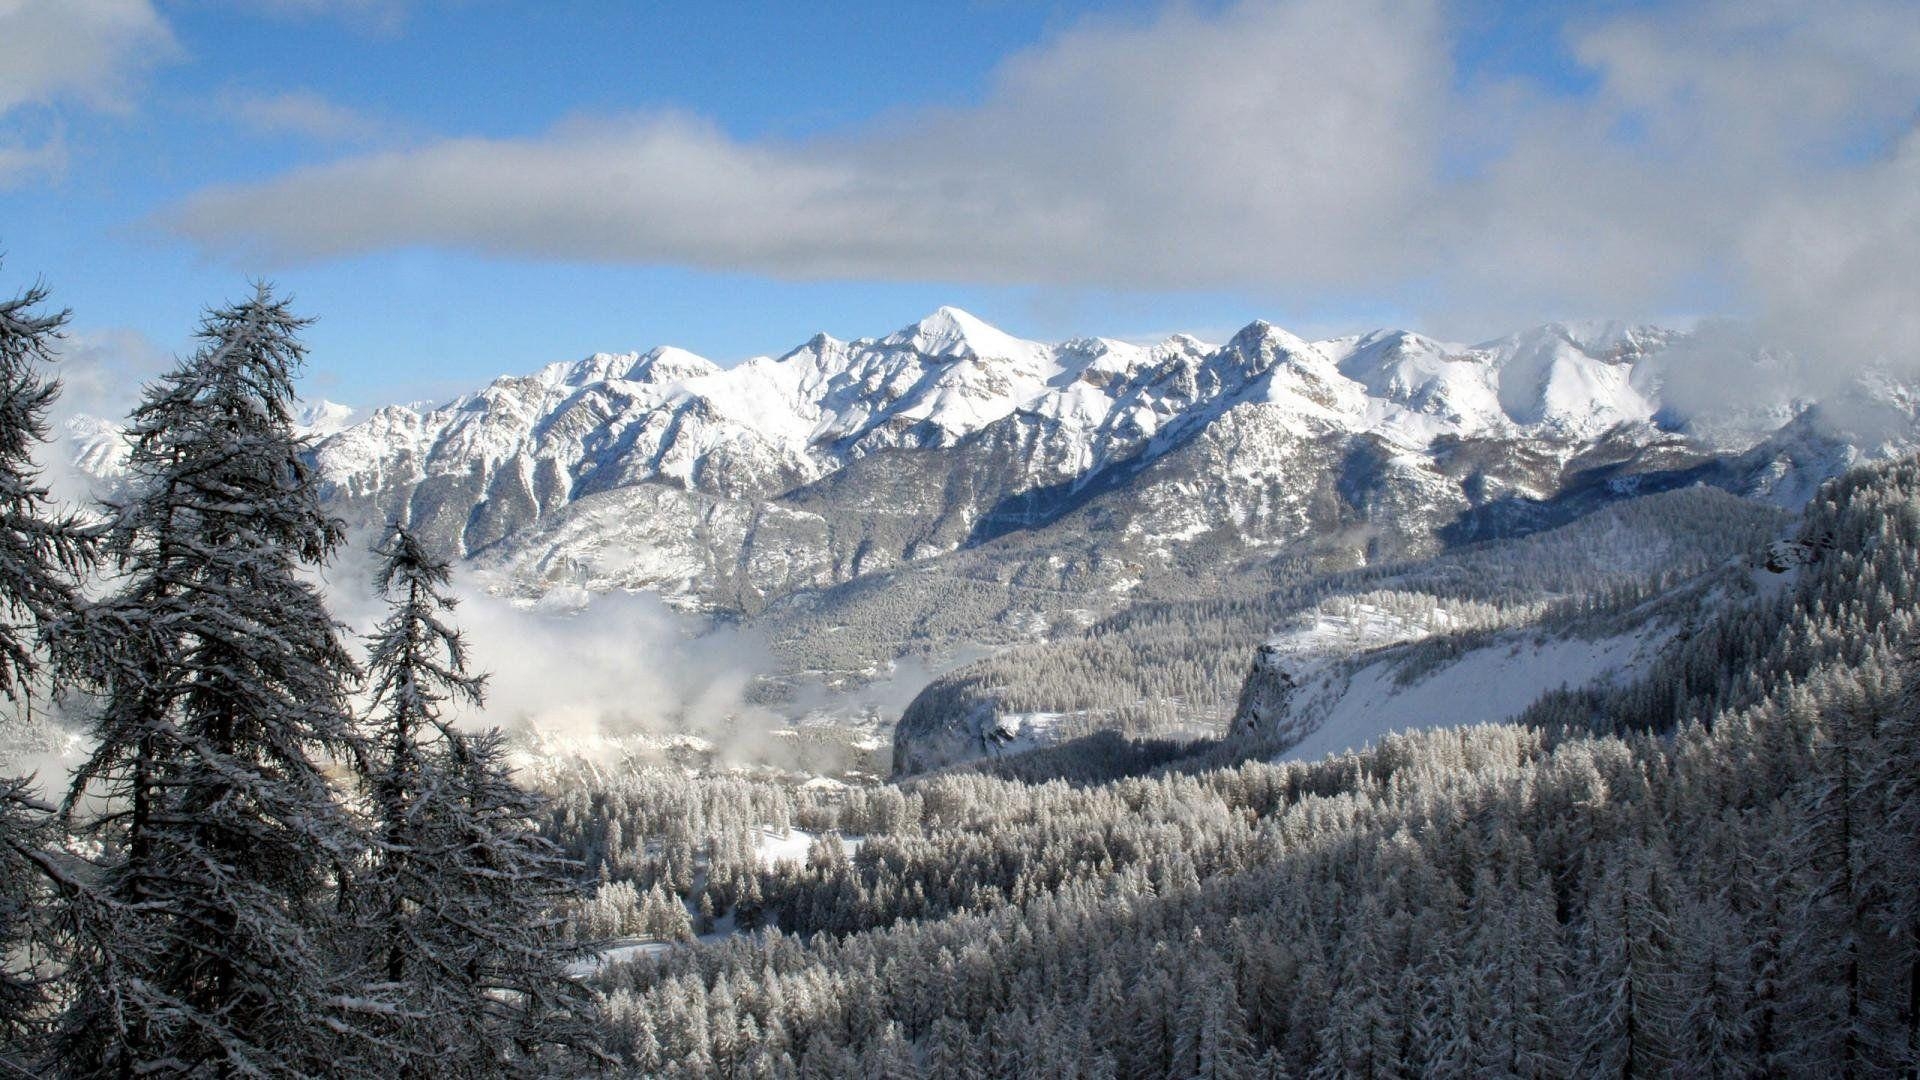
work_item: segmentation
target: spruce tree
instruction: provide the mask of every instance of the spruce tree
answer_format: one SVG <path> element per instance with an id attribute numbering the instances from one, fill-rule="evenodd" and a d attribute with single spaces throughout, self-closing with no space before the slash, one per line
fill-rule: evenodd
<path id="1" fill-rule="evenodd" d="M 1788 1062 L 1807 1070 L 1830 1068 L 1843 1075 L 1860 1075 L 1875 1049 L 1875 1002 L 1869 988 L 1875 958 L 1866 952 L 1875 866 L 1871 846 L 1876 824 L 1870 779 L 1875 756 L 1873 710 L 1862 689 L 1849 684 L 1818 715 L 1811 769 L 1800 785 L 1797 832 L 1790 838 L 1795 856 L 1799 908 L 1788 938 L 1789 1013 L 1782 1041 Z"/>
<path id="2" fill-rule="evenodd" d="M 451 729 L 442 727 L 442 706 L 449 700 L 477 706 L 482 700 L 485 677 L 466 674 L 466 649 L 461 635 L 441 618 L 456 605 L 444 591 L 450 581 L 450 566 L 433 558 L 410 532 L 396 523 L 376 553 L 383 559 L 375 580 L 376 591 L 390 600 L 394 609 L 369 638 L 369 690 L 374 718 L 370 738 L 376 755 L 367 779 L 379 842 L 367 887 L 359 897 L 373 932 L 373 959 L 385 981 L 400 986 L 411 977 L 430 987 L 428 967 L 437 959 L 422 952 L 433 943 L 427 923 L 441 898 L 428 893 L 440 883 L 431 814 L 449 781 L 432 768 L 438 759 L 427 750 L 452 737 Z"/>
<path id="3" fill-rule="evenodd" d="M 51 814 L 33 797 L 29 778 L 0 777 L 0 1075 L 13 1069 L 30 1075 L 27 1063 L 33 1060 L 43 1031 L 49 996 L 45 980 L 34 971 L 37 943 L 46 940 L 44 922 L 50 897 L 42 870 L 47 864 L 46 848 L 52 839 Z"/>
<path id="4" fill-rule="evenodd" d="M 0 304 L 0 691 L 15 714 L 29 710 L 43 673 L 44 630 L 72 613 L 80 577 L 93 563 L 97 536 L 73 514 L 56 506 L 32 456 L 48 440 L 48 413 L 60 393 L 59 383 L 42 375 L 69 312 L 43 310 L 49 293 L 38 283 Z M 48 1001 L 43 978 L 30 967 L 44 945 L 50 881 L 59 872 L 44 854 L 53 834 L 50 812 L 34 798 L 30 778 L 0 776 L 0 1065 L 25 1060 L 42 1026 Z"/>
<path id="5" fill-rule="evenodd" d="M 451 569 L 397 522 L 378 551 L 383 560 L 375 584 L 393 607 L 370 638 L 370 694 L 376 727 L 369 795 L 377 819 L 378 841 L 368 887 L 359 898 L 380 990 L 401 1000 L 399 1042 L 428 1055 L 406 1065 L 407 1071 L 434 1077 L 540 1073 L 576 1055 L 592 1055 L 591 1000 L 565 972 L 576 951 L 563 944 L 561 906 L 579 896 L 581 868 L 535 830 L 544 802 L 514 783 L 499 732 L 469 733 L 454 729 L 442 713 L 448 703 L 482 704 L 485 678 L 468 673 L 463 638 L 444 618 L 456 604 L 447 591 Z"/>
<path id="6" fill-rule="evenodd" d="M 1879 746 L 1869 772 L 1869 784 L 1883 802 L 1876 855 L 1886 872 L 1887 903 L 1881 916 L 1894 972 L 1895 1062 L 1909 1075 L 1920 1074 L 1920 656 L 1910 644 L 1904 660 L 1904 686 L 1881 723 Z"/>
<path id="7" fill-rule="evenodd" d="M 53 348 L 70 313 L 37 311 L 49 296 L 45 287 L 37 284 L 0 304 L 0 691 L 10 702 L 23 703 L 40 671 L 40 632 L 68 616 L 74 608 L 78 580 L 93 565 L 98 536 L 74 514 L 56 505 L 32 457 L 49 437 L 48 415 L 60 392 L 60 383 L 43 375 L 40 368 L 54 359 Z"/>
<path id="8" fill-rule="evenodd" d="M 293 428 L 294 378 L 304 361 L 300 319 L 263 283 L 249 299 L 205 314 L 194 353 L 148 388 L 129 423 L 131 496 L 112 510 L 105 548 L 116 576 L 112 593 L 74 618 L 68 632 L 93 644 L 86 667 L 103 701 L 91 722 L 96 749 L 75 773 L 66 803 L 69 814 L 91 795 L 107 807 L 86 822 L 106 853 L 97 872 L 102 901 L 76 930 L 75 992 L 61 1031 L 64 1062 L 76 1074 L 304 1075 L 349 1070 L 373 1060 L 359 1016 L 381 1005 L 339 993 L 327 949 L 340 874 L 362 845 L 327 776 L 327 759 L 351 761 L 363 752 L 345 698 L 356 667 L 308 574 L 330 558 L 343 527 L 324 512 Z"/>
<path id="9" fill-rule="evenodd" d="M 543 1074 L 581 1060 L 597 1060 L 594 998 L 567 974 L 567 967 L 582 951 L 565 940 L 562 908 L 580 896 L 582 867 L 537 831 L 546 800 L 516 783 L 506 761 L 504 736 L 496 729 L 477 733 L 453 732 L 439 753 L 447 778 L 444 821 L 437 830 L 449 843 L 441 870 L 447 881 L 443 972 L 458 973 L 461 1012 L 454 1016 L 472 1040 L 458 1044 L 478 1076 Z"/>

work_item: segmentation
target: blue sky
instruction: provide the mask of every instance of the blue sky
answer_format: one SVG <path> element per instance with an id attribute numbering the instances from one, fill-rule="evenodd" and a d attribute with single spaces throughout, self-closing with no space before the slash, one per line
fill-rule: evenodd
<path id="1" fill-rule="evenodd" d="M 75 313 L 75 331 L 179 349 L 200 307 L 239 293 L 248 275 L 270 276 L 316 317 L 309 392 L 359 404 L 437 394 L 590 351 L 675 343 L 724 362 L 792 346 L 819 328 L 844 337 L 879 334 L 949 302 L 1025 336 L 1223 334 L 1256 316 L 1325 334 L 1391 323 L 1469 336 L 1538 318 L 1752 313 L 1827 300 L 1779 296 L 1743 220 L 1752 206 L 1783 206 L 1839 233 L 1817 191 L 1886 188 L 1913 117 L 1916 71 L 1894 26 L 1903 4 L 1843 3 L 1826 16 L 1859 34 L 1833 34 L 1781 7 L 1755 18 L 1740 5 L 1528 4 L 1302 0 L 1245 4 L 852 3 L 827 5 L 439 2 L 424 0 L 0 0 L 0 289 L 41 274 Z M 9 40 L 80 76 L 7 76 Z M 1791 108 L 1739 89 L 1741 72 L 1770 72 L 1800 92 Z"/>

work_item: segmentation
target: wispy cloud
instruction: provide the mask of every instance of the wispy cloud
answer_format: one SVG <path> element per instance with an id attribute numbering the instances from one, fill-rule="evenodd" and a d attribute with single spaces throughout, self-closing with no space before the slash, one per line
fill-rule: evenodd
<path id="1" fill-rule="evenodd" d="M 379 36 L 398 35 L 405 27 L 413 0 L 228 0 L 231 6 L 246 13 L 278 18 L 308 19 L 323 18 L 338 20 L 359 31 Z"/>
<path id="2" fill-rule="evenodd" d="M 1149 28 L 1090 26 L 1002 66 L 993 100 L 978 110 L 924 115 L 851 137 L 804 144 L 739 142 L 697 117 L 666 115 L 567 123 L 543 137 L 523 140 L 450 139 L 412 151 L 355 158 L 261 184 L 207 192 L 171 216 L 177 228 L 213 246 L 241 245 L 288 259 L 420 243 L 541 257 L 674 262 L 800 277 L 874 276 L 1078 281 L 1090 277 L 1147 283 L 1269 273 L 1274 259 L 1221 239 L 1275 235 L 1324 250 L 1315 261 L 1328 273 L 1356 232 L 1390 234 L 1395 209 L 1409 202 L 1439 135 L 1431 103 L 1443 96 L 1447 78 L 1435 18 L 1424 4 L 1378 0 L 1349 5 L 1317 0 L 1212 19 L 1177 11 Z M 1379 26 L 1411 20 L 1414 30 L 1379 36 Z M 1247 61 L 1231 68 L 1216 62 L 1224 51 Z M 1218 261 L 1228 247 L 1241 250 L 1227 266 Z M 342 220 L 333 211 L 358 202 Z"/>
<path id="3" fill-rule="evenodd" d="M 309 91 L 296 91 L 278 94 L 230 93 L 222 98 L 226 113 L 247 129 L 261 135 L 298 137 L 324 143 L 345 144 L 365 144 L 386 141 L 396 134 L 396 127 L 385 119 L 364 113 Z"/>
<path id="4" fill-rule="evenodd" d="M 1178 5 L 1148 24 L 1088 22 L 1001 64 L 980 106 L 904 115 L 858 131 L 803 142 L 743 141 L 694 116 L 659 115 L 566 123 L 535 139 L 449 138 L 408 150 L 366 154 L 257 183 L 205 191 L 165 214 L 166 224 L 208 249 L 272 261 L 320 260 L 418 244 L 519 258 L 675 264 L 794 278 L 900 279 L 1160 289 L 1233 285 L 1286 298 L 1340 290 L 1487 320 L 1570 314 L 1637 314 L 1681 307 L 1706 283 L 1740 307 L 1785 317 L 1814 311 L 1825 333 L 1864 327 L 1862 349 L 1920 351 L 1920 330 L 1903 314 L 1897 282 L 1918 280 L 1920 157 L 1910 130 L 1920 97 L 1920 23 L 1903 0 L 1840 0 L 1819 6 L 1713 0 L 1585 20 L 1566 34 L 1593 87 L 1576 95 L 1528 81 L 1469 79 L 1453 67 L 1452 28 L 1435 0 L 1284 0 L 1206 12 Z"/>
<path id="5" fill-rule="evenodd" d="M 56 133 L 35 141 L 15 140 L 0 132 L 0 191 L 33 179 L 57 176 L 63 172 L 69 159 L 65 139 Z"/>
<path id="6" fill-rule="evenodd" d="M 117 423 L 125 417 L 138 400 L 145 383 L 171 367 L 172 355 L 161 345 L 138 331 L 121 328 L 71 329 L 61 343 L 58 362 L 47 372 L 60 380 L 62 390 L 49 418 L 52 440 L 35 457 L 56 497 L 74 506 L 95 506 L 99 497 L 107 493 L 82 457 L 115 457 L 124 447 L 116 435 L 102 428 L 101 422 Z"/>

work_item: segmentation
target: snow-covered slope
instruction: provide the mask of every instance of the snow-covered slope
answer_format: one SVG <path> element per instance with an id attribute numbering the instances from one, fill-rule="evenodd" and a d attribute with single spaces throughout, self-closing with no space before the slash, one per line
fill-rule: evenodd
<path id="1" fill-rule="evenodd" d="M 1652 585 L 1678 569 L 1671 543 L 1695 519 L 1708 532 L 1706 515 L 1725 513 L 1718 502 L 1691 492 L 1679 492 L 1592 516 L 1558 534 L 1502 545 L 1514 561 L 1568 566 L 1559 601 L 1489 608 L 1413 593 L 1334 598 L 1303 614 L 1257 649 L 1232 719 L 1231 731 L 1282 748 L 1285 757 L 1308 760 L 1361 748 L 1392 732 L 1516 719 L 1555 691 L 1590 691 L 1635 683 L 1682 643 L 1776 599 L 1806 564 L 1818 562 L 1832 541 L 1813 547 L 1794 537 L 1804 525 L 1773 510 L 1773 540 L 1753 538 L 1749 547 L 1664 586 Z M 1639 568 L 1641 592 L 1595 589 L 1561 552 L 1570 543 L 1588 546 L 1625 569 Z"/>
<path id="2" fill-rule="evenodd" d="M 1448 548 L 1437 555 L 1388 559 L 1362 566 L 1316 560 L 1312 547 L 1287 549 L 1272 561 L 1244 563 L 1223 589 L 1195 574 L 1167 574 L 1122 612 L 1046 641 L 1018 645 L 940 676 L 911 703 L 895 730 L 894 770 L 909 772 L 1049 745 L 1105 729 L 1172 737 L 1233 731 L 1260 736 L 1264 745 L 1289 745 L 1311 736 L 1360 743 L 1388 728 L 1464 722 L 1516 712 L 1564 682 L 1572 688 L 1638 669 L 1689 619 L 1718 619 L 1728 589 L 1749 589 L 1744 578 L 1663 602 L 1642 604 L 1641 596 L 1668 597 L 1672 584 L 1748 561 L 1793 520 L 1780 509 L 1712 487 L 1695 486 L 1611 501 L 1558 527 Z"/>
<path id="3" fill-rule="evenodd" d="M 1275 638 L 1258 649 L 1234 722 L 1236 730 L 1263 735 L 1286 747 L 1285 757 L 1309 760 L 1364 747 L 1396 731 L 1511 720 L 1552 690 L 1580 688 L 1646 670 L 1664 645 L 1680 632 L 1682 619 L 1663 613 L 1610 634 L 1590 634 L 1571 627 L 1553 631 L 1525 627 L 1479 639 L 1431 667 L 1408 668 L 1415 656 L 1402 644 L 1447 631 L 1446 609 L 1435 607 L 1428 627 L 1411 627 L 1398 620 L 1329 635 L 1324 623 Z"/>
<path id="4" fill-rule="evenodd" d="M 1896 653 L 1907 636 L 1899 600 L 1914 580 L 1915 458 L 1857 469 L 1822 488 L 1796 519 L 1777 513 L 1771 538 L 1700 572 L 1649 579 L 1639 591 L 1585 597 L 1584 602 L 1538 613 L 1512 612 L 1491 629 L 1459 634 L 1439 601 L 1397 603 L 1391 612 L 1351 602 L 1301 617 L 1257 649 L 1232 722 L 1232 732 L 1293 759 L 1314 759 L 1363 747 L 1394 731 L 1524 718 L 1533 723 L 1637 730 L 1656 717 L 1712 716 L 1730 704 L 1745 706 L 1802 682 L 1823 656 Z M 1659 548 L 1631 541 L 1627 515 L 1612 512 L 1599 530 L 1585 523 L 1569 533 L 1659 568 Z M 1659 501 L 1661 511 L 1688 512 L 1676 493 Z M 1694 504 L 1694 511 L 1714 509 L 1710 500 Z"/>

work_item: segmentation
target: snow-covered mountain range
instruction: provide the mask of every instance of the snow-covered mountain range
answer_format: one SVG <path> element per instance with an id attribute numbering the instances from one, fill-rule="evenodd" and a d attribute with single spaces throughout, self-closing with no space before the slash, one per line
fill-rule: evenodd
<path id="1" fill-rule="evenodd" d="M 494 382 L 438 406 L 388 406 L 363 415 L 324 402 L 302 418 L 333 502 L 349 520 L 370 526 L 397 514 L 506 590 L 532 598 L 551 590 L 649 590 L 680 606 L 759 622 L 792 669 L 872 677 L 907 654 L 929 660 L 1060 640 L 1142 601 L 1240 596 L 1248 583 L 1430 555 L 1471 542 L 1535 533 L 1641 494 L 1705 484 L 1789 508 L 1847 465 L 1916 446 L 1913 393 L 1878 375 L 1843 392 L 1897 418 L 1862 437 L 1831 420 L 1838 412 L 1787 391 L 1733 408 L 1689 408 L 1666 392 L 1693 357 L 1687 332 L 1621 323 L 1547 324 L 1472 346 L 1396 330 L 1314 341 L 1256 321 L 1218 345 L 1181 334 L 1151 345 L 1095 337 L 1050 344 L 1019 339 L 950 307 L 888 335 L 845 342 L 820 333 L 787 353 L 724 367 L 675 347 L 593 356 Z M 77 418 L 67 432 L 81 468 L 110 477 L 121 463 L 113 424 Z M 1777 355 L 1756 351 L 1748 384 L 1779 385 Z"/>
<path id="2" fill-rule="evenodd" d="M 1506 527 L 1501 517 L 1563 496 L 1569 473 L 1604 461 L 1614 473 L 1672 472 L 1759 449 L 1747 475 L 1724 478 L 1793 498 L 1844 459 L 1870 449 L 1790 430 L 1804 403 L 1787 399 L 1703 423 L 1662 401 L 1663 360 L 1683 334 L 1626 324 L 1547 325 L 1469 348 L 1397 330 L 1312 342 L 1257 321 L 1220 346 L 1179 335 L 1153 346 L 1090 338 L 1051 345 L 1016 339 L 957 309 L 945 308 L 888 336 L 845 342 L 820 334 L 782 356 L 755 358 L 728 369 L 676 348 L 596 356 L 495 382 L 436 408 L 388 407 L 325 435 L 316 457 L 340 504 L 368 521 L 401 512 L 455 552 L 496 564 L 529 591 L 564 580 L 594 588 L 645 588 L 697 606 L 753 611 L 796 590 L 830 587 L 881 568 L 940 555 L 1015 530 L 1042 527 L 1119 488 L 1137 491 L 1126 528 L 1164 548 L 1224 529 L 1251 550 L 1289 543 L 1329 516 L 1386 529 L 1388 547 L 1427 539 L 1401 525 L 1408 513 L 1462 530 Z M 1166 485 L 1151 466 L 1184 454 L 1194 476 Z"/>

